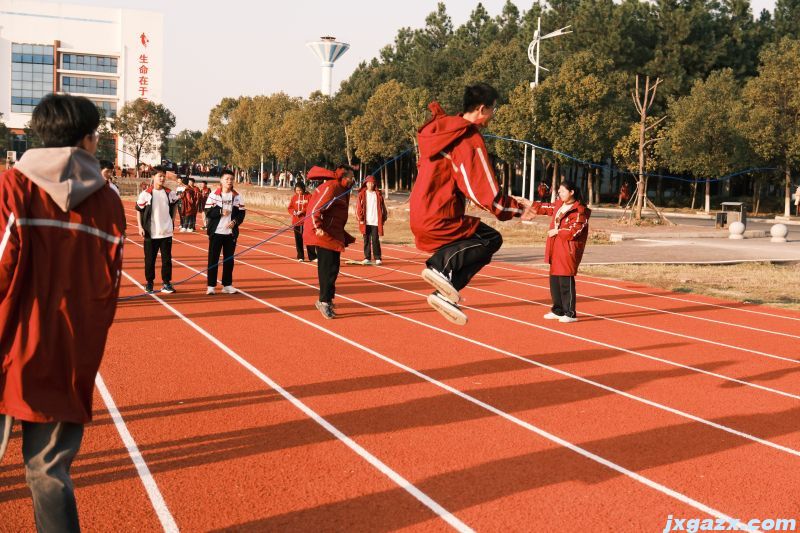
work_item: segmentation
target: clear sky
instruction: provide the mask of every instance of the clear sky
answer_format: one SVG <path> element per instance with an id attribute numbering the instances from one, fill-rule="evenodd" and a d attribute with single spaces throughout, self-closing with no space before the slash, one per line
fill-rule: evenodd
<path id="1" fill-rule="evenodd" d="M 359 62 L 375 57 L 383 46 L 392 43 L 398 29 L 405 26 L 422 27 L 426 16 L 436 8 L 437 0 L 403 0 L 398 2 L 381 0 L 283 0 L 279 1 L 235 0 L 71 0 L 79 4 L 152 10 L 164 13 L 166 71 L 164 82 L 164 104 L 176 114 L 177 131 L 185 128 L 205 130 L 209 110 L 225 96 L 268 94 L 283 91 L 294 96 L 307 96 L 320 86 L 319 62 L 304 43 L 324 35 L 332 35 L 350 44 L 351 48 L 335 65 L 333 75 L 334 88 L 354 70 Z M 466 21 L 479 0 L 446 1 L 448 11 L 456 27 Z M 482 0 L 492 17 L 498 14 L 506 0 Z M 754 14 L 765 8 L 773 10 L 775 0 L 753 0 Z M 522 13 L 534 2 L 514 0 Z"/>

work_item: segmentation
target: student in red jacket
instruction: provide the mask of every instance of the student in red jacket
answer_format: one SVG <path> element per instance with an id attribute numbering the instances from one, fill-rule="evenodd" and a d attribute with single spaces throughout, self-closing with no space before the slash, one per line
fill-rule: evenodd
<path id="1" fill-rule="evenodd" d="M 211 191 L 206 182 L 203 181 L 198 191 L 198 207 L 199 211 L 202 215 L 203 219 L 203 224 L 201 229 L 205 230 L 207 225 L 205 213 L 205 207 L 209 194 L 210 196 Z"/>
<path id="2" fill-rule="evenodd" d="M 363 264 L 369 265 L 373 256 L 377 265 L 382 265 L 380 241 L 379 237 L 384 235 L 383 226 L 388 217 L 388 212 L 386 208 L 382 193 L 376 186 L 375 178 L 371 175 L 366 177 L 364 183 L 360 189 L 357 199 L 356 213 L 358 218 L 359 228 L 364 240 L 364 259 Z"/>
<path id="3" fill-rule="evenodd" d="M 87 98 L 52 94 L 43 98 L 33 111 L 31 125 L 45 148 L 28 149 L 15 167 L 0 175 L 0 396 L 0 459 L 4 455 L 14 418 L 22 423 L 22 453 L 38 531 L 80 531 L 70 467 L 80 447 L 85 425 L 91 421 L 94 384 L 116 308 L 122 264 L 125 216 L 119 196 L 106 184 L 94 155 L 97 148 L 100 119 L 96 106 Z"/>
<path id="4" fill-rule="evenodd" d="M 584 203 L 581 191 L 572 181 L 566 180 L 559 186 L 556 204 L 534 202 L 524 219 L 529 219 L 539 213 L 552 216 L 546 243 L 545 259 L 550 265 L 550 288 L 553 305 L 551 311 L 544 315 L 545 319 L 569 323 L 577 321 L 576 309 L 575 277 L 584 252 L 589 229 L 588 224 L 591 211 Z"/>
<path id="5" fill-rule="evenodd" d="M 460 299 L 460 292 L 477 272 L 491 261 L 493 255 L 502 246 L 502 235 L 477 217 L 465 215 L 465 208 L 468 201 L 491 213 L 501 221 L 521 216 L 529 202 L 504 195 L 497 183 L 480 130 L 492 120 L 498 95 L 497 90 L 483 83 L 465 88 L 463 114 L 456 116 L 447 116 L 437 102 L 428 105 L 434 116 L 418 131 L 420 155 L 419 173 L 410 197 L 410 224 L 418 249 L 435 254 L 425 262 L 427 266 L 421 276 L 437 290 L 428 297 L 428 303 L 450 321 L 463 326 L 468 318 L 458 306 Z"/>
<path id="6" fill-rule="evenodd" d="M 348 217 L 349 198 L 354 176 L 353 168 L 342 164 L 334 172 L 315 166 L 307 173 L 308 179 L 320 179 L 325 180 L 315 191 L 310 200 L 310 209 L 304 223 L 304 241 L 308 244 L 316 246 L 318 261 L 318 276 L 320 288 L 319 300 L 315 304 L 317 308 L 326 319 L 336 318 L 333 301 L 335 294 L 335 283 L 339 272 L 341 251 L 356 240 L 344 230 Z"/>
<path id="7" fill-rule="evenodd" d="M 306 216 L 311 195 L 306 192 L 305 182 L 299 181 L 294 186 L 295 193 L 291 198 L 288 207 L 288 211 L 292 216 L 291 222 L 293 227 L 298 261 L 302 263 L 305 259 L 303 247 L 303 220 Z M 308 245 L 307 249 L 309 261 L 315 261 L 317 257 L 315 246 Z"/>
<path id="8" fill-rule="evenodd" d="M 196 227 L 196 218 L 198 210 L 202 208 L 199 203 L 200 199 L 200 190 L 196 187 L 194 178 L 189 177 L 186 187 L 181 195 L 181 217 L 183 221 L 183 225 L 180 230 L 182 232 L 194 232 Z"/>

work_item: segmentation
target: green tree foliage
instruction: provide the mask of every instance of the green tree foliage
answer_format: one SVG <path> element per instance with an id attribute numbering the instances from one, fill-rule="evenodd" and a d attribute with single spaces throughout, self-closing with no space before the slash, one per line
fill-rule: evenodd
<path id="1" fill-rule="evenodd" d="M 125 104 L 118 112 L 114 120 L 113 131 L 125 141 L 127 148 L 135 156 L 137 173 L 142 153 L 158 151 L 166 142 L 167 137 L 175 125 L 175 117 L 171 111 L 161 104 L 140 98 Z"/>
<path id="2" fill-rule="evenodd" d="M 749 80 L 744 88 L 743 97 L 745 106 L 743 131 L 756 153 L 766 160 L 778 165 L 784 175 L 785 193 L 785 216 L 790 216 L 791 192 L 791 172 L 800 162 L 800 41 L 784 38 L 778 43 L 765 49 L 762 53 L 758 76 Z"/>
<path id="3" fill-rule="evenodd" d="M 177 134 L 170 142 L 174 147 L 174 152 L 179 161 L 186 163 L 198 160 L 200 152 L 198 142 L 202 136 L 202 132 L 192 130 L 184 129 Z"/>
<path id="4" fill-rule="evenodd" d="M 719 177 L 741 168 L 755 159 L 749 150 L 747 142 L 737 124 L 738 117 L 741 112 L 741 90 L 730 68 L 714 72 L 704 81 L 696 81 L 689 94 L 671 102 L 669 106 L 668 117 L 662 141 L 658 143 L 658 153 L 672 171 L 692 173 L 697 179 L 706 179 L 706 211 L 710 208 L 710 179 Z"/>

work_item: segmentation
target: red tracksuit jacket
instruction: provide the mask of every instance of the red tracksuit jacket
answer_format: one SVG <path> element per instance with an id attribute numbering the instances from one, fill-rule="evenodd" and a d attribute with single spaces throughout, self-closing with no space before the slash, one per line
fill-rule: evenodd
<path id="1" fill-rule="evenodd" d="M 366 185 L 362 185 L 357 198 L 356 209 L 356 213 L 359 225 L 359 230 L 363 236 L 366 234 L 366 213 L 367 205 L 366 195 L 368 191 Z M 388 217 L 388 213 L 382 193 L 377 187 L 374 191 L 377 196 L 378 222 L 378 232 L 379 236 L 384 236 L 383 225 Z"/>
<path id="2" fill-rule="evenodd" d="M 312 245 L 339 252 L 343 252 L 347 245 L 355 242 L 355 238 L 345 231 L 345 226 L 349 215 L 348 210 L 350 193 L 344 194 L 346 190 L 337 179 L 328 179 L 316 189 L 311 197 L 304 225 L 303 239 L 306 245 Z M 314 231 L 319 228 L 323 229 L 325 233 L 322 237 L 318 237 Z"/>
<path id="3" fill-rule="evenodd" d="M 434 116 L 418 132 L 420 154 L 419 173 L 411 194 L 410 203 L 410 224 L 418 249 L 431 252 L 447 244 L 470 237 L 474 234 L 480 222 L 479 218 L 465 215 L 466 201 L 471 201 L 479 207 L 492 213 L 500 220 L 507 220 L 521 215 L 524 209 L 512 198 L 503 194 L 499 187 L 490 164 L 485 144 L 477 126 L 459 116 L 447 116 L 436 101 L 428 105 Z"/>
<path id="4" fill-rule="evenodd" d="M 305 217 L 307 213 L 306 211 L 311 198 L 311 194 L 306 193 L 304 194 L 294 194 L 291 198 L 287 210 L 292 216 L 292 225 L 295 226 Z"/>
<path id="5" fill-rule="evenodd" d="M 564 203 L 559 198 L 554 204 L 537 202 L 532 203 L 532 209 L 539 214 L 550 215 L 552 217 L 549 229 L 558 229 L 558 235 L 547 238 L 545 252 L 545 261 L 550 264 L 550 274 L 560 276 L 575 276 L 583 255 L 589 231 L 588 221 L 592 210 L 578 202 L 574 202 L 571 208 L 557 221 L 555 215 Z"/>
<path id="6" fill-rule="evenodd" d="M 0 360 L 0 412 L 25 421 L 86 423 L 91 420 L 94 383 L 117 304 L 126 216 L 119 196 L 105 184 L 96 159 L 80 148 L 43 148 L 27 150 L 15 168 L 0 175 Z"/>

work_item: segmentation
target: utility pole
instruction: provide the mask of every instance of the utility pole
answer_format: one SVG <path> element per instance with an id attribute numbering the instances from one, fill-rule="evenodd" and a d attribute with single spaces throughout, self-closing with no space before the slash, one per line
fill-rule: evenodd
<path id="1" fill-rule="evenodd" d="M 541 34 L 541 17 L 538 17 L 537 25 L 537 29 L 534 34 L 533 41 L 529 44 L 528 51 L 528 58 L 535 67 L 535 80 L 530 85 L 532 90 L 539 84 L 539 69 L 550 71 L 540 65 L 540 45 L 542 40 L 556 37 L 567 34 L 572 33 L 572 30 L 567 30 L 572 26 L 569 25 L 543 36 Z M 534 201 L 535 193 L 535 178 L 536 150 L 533 146 L 532 151 L 530 171 L 530 180 L 529 199 Z"/>

